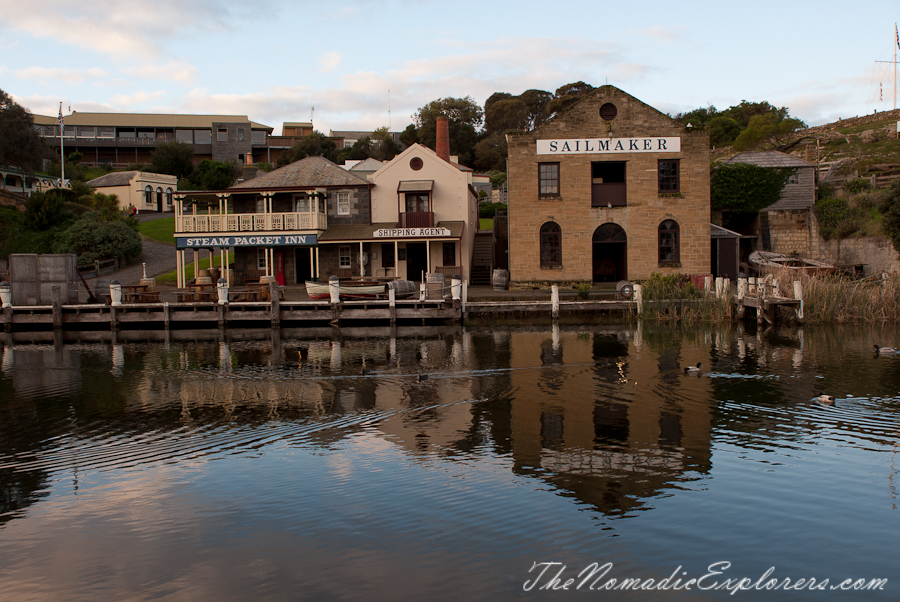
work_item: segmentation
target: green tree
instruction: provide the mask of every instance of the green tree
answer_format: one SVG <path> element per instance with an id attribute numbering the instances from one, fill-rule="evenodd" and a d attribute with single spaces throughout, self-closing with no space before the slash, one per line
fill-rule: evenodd
<path id="1" fill-rule="evenodd" d="M 505 135 L 498 133 L 487 137 L 478 142 L 475 147 L 475 157 L 474 168 L 480 171 L 505 171 L 506 167 L 506 161 L 508 154 L 508 147 Z"/>
<path id="2" fill-rule="evenodd" d="M 409 124 L 405 129 L 400 135 L 400 141 L 407 146 L 411 146 L 411 145 L 419 142 L 418 136 L 415 124 Z"/>
<path id="3" fill-rule="evenodd" d="M 277 166 L 281 167 L 310 156 L 321 156 L 335 162 L 338 162 L 338 150 L 334 142 L 326 136 L 318 131 L 314 132 L 301 138 L 296 144 L 282 154 L 277 161 Z"/>
<path id="4" fill-rule="evenodd" d="M 25 202 L 25 208 L 23 224 L 26 229 L 34 231 L 44 231 L 51 230 L 72 220 L 73 215 L 66 207 L 66 196 L 55 189 L 47 192 L 34 192 Z"/>
<path id="5" fill-rule="evenodd" d="M 186 190 L 222 190 L 232 186 L 241 173 L 242 168 L 235 161 L 229 162 L 223 162 L 204 159 L 198 165 L 190 177 L 179 182 L 179 188 Z"/>
<path id="6" fill-rule="evenodd" d="M 729 117 L 721 116 L 716 116 L 708 122 L 708 126 L 710 138 L 710 146 L 716 147 L 731 145 L 741 132 L 741 127 L 735 120 Z"/>
<path id="7" fill-rule="evenodd" d="M 35 129 L 32 115 L 25 109 L 19 105 L 6 93 L 0 88 L 0 166 L 16 167 L 28 171 L 32 171 L 40 169 L 45 158 L 49 158 L 50 153 L 42 138 Z"/>
<path id="8" fill-rule="evenodd" d="M 563 85 L 556 90 L 553 97 L 547 104 L 547 111 L 548 117 L 553 117 L 559 114 L 566 109 L 575 104 L 583 97 L 594 89 L 594 87 L 581 81 Z"/>
<path id="9" fill-rule="evenodd" d="M 525 103 L 527 110 L 526 125 L 526 129 L 533 129 L 539 126 L 548 119 L 548 105 L 553 98 L 552 94 L 546 91 L 534 89 L 529 89 L 518 96 L 518 99 Z"/>
<path id="10" fill-rule="evenodd" d="M 711 121 L 720 115 L 717 110 L 712 104 L 707 107 L 702 107 L 686 113 L 676 114 L 674 119 L 685 126 L 690 123 L 692 127 L 704 127 L 710 124 Z"/>
<path id="11" fill-rule="evenodd" d="M 474 147 L 479 140 L 477 129 L 481 126 L 484 117 L 482 109 L 472 98 L 468 96 L 464 98 L 454 98 L 450 97 L 432 101 L 419 109 L 413 117 L 419 142 L 435 150 L 436 140 L 436 121 L 438 116 L 443 115 L 448 116 L 450 153 L 458 155 L 460 164 L 470 165 L 475 157 Z"/>
<path id="12" fill-rule="evenodd" d="M 140 234 L 123 220 L 111 221 L 102 221 L 97 214 L 92 212 L 87 214 L 67 228 L 54 245 L 54 253 L 75 253 L 78 257 L 78 263 L 90 263 L 96 260 L 117 257 L 122 263 L 131 263 L 142 253 L 142 243 Z"/>
<path id="13" fill-rule="evenodd" d="M 159 143 L 151 156 L 150 164 L 147 171 L 175 176 L 179 179 L 190 177 L 195 168 L 193 161 L 194 151 L 192 145 L 178 141 Z"/>
<path id="14" fill-rule="evenodd" d="M 710 188 L 712 209 L 737 213 L 756 213 L 779 200 L 781 193 L 789 178 L 795 171 L 790 168 L 767 168 L 745 163 L 724 164 L 716 168 L 711 175 Z"/>
<path id="15" fill-rule="evenodd" d="M 501 133 L 512 130 L 527 130 L 529 126 L 529 111 L 526 103 L 517 98 L 508 98 L 493 103 L 485 108 L 485 131 L 488 135 Z"/>
<path id="16" fill-rule="evenodd" d="M 739 151 L 754 148 L 766 142 L 776 143 L 784 139 L 789 134 L 806 126 L 799 120 L 791 118 L 780 118 L 776 112 L 762 115 L 756 115 L 751 118 L 748 126 L 734 139 L 734 148 Z"/>
<path id="17" fill-rule="evenodd" d="M 386 126 L 378 127 L 374 132 L 372 136 L 373 146 L 371 150 L 370 157 L 380 161 L 388 161 L 394 158 L 401 151 L 400 147 L 395 141 L 393 135 Z"/>
<path id="18" fill-rule="evenodd" d="M 882 222 L 882 226 L 887 236 L 891 238 L 895 250 L 900 251 L 900 181 L 895 181 L 891 187 L 887 190 L 883 200 L 879 206 L 879 210 L 883 217 Z"/>

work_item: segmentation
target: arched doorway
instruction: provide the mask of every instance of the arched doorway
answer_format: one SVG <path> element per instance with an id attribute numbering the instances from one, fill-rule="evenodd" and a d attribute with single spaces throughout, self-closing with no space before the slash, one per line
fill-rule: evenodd
<path id="1" fill-rule="evenodd" d="M 618 224 L 608 223 L 602 225 L 595 230 L 592 239 L 593 252 L 592 256 L 593 282 L 616 282 L 627 279 L 627 237 L 625 232 Z"/>

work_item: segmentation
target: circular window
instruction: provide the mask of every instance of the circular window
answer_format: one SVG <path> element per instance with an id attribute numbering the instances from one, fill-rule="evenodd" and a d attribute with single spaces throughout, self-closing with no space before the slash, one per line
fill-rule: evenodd
<path id="1" fill-rule="evenodd" d="M 614 120 L 617 115 L 617 109 L 615 105 L 611 103 L 605 103 L 600 107 L 599 113 L 602 120 L 609 121 Z"/>
<path id="2" fill-rule="evenodd" d="M 414 157 L 410 160 L 409 164 L 411 168 L 416 171 L 420 170 L 424 166 L 423 160 L 419 157 Z"/>

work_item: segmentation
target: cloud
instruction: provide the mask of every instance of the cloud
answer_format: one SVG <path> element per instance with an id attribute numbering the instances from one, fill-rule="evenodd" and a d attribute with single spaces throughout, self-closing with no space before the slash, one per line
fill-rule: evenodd
<path id="1" fill-rule="evenodd" d="M 116 106 L 128 110 L 136 105 L 141 105 L 162 99 L 165 95 L 165 91 L 148 92 L 140 91 L 130 95 L 116 95 L 112 97 L 112 103 Z"/>
<path id="2" fill-rule="evenodd" d="M 95 80 L 107 77 L 107 72 L 100 68 L 80 69 L 47 68 L 43 67 L 28 67 L 14 72 L 16 76 L 22 79 L 34 79 L 41 80 L 45 82 L 62 82 L 70 86 L 81 84 L 88 80 Z"/>
<path id="3" fill-rule="evenodd" d="M 186 31 L 198 30 L 215 31 L 229 31 L 256 14 L 249 3 L 238 0 L 225 0 L 214 2 L 186 2 L 182 0 L 156 0 L 150 3 L 140 0 L 122 0 L 112 3 L 102 0 L 86 0 L 76 3 L 60 0 L 35 0 L 28 3 L 15 3 L 4 7 L 4 26 L 38 37 L 78 48 L 85 48 L 119 58 L 130 57 L 153 58 L 163 53 L 163 42 L 174 38 Z"/>
<path id="4" fill-rule="evenodd" d="M 125 67 L 120 70 L 136 79 L 144 80 L 149 79 L 156 80 L 171 81 L 190 85 L 194 83 L 197 73 L 197 67 L 184 61 L 172 61 L 165 64 L 147 64 L 137 67 Z"/>
<path id="5" fill-rule="evenodd" d="M 671 27 L 655 26 L 641 30 L 641 33 L 647 37 L 669 42 L 679 40 L 683 31 L 681 27 Z"/>
<path id="6" fill-rule="evenodd" d="M 325 73 L 334 71 L 342 61 L 343 57 L 341 53 L 335 51 L 331 51 L 324 54 L 320 59 L 320 71 Z"/>

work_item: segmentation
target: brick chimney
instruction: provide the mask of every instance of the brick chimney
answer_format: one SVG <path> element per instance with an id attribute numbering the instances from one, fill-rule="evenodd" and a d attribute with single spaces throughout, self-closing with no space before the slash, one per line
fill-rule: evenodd
<path id="1" fill-rule="evenodd" d="M 436 154 L 441 158 L 450 163 L 449 136 L 449 126 L 448 117 L 442 115 L 437 117 L 436 122 Z"/>

